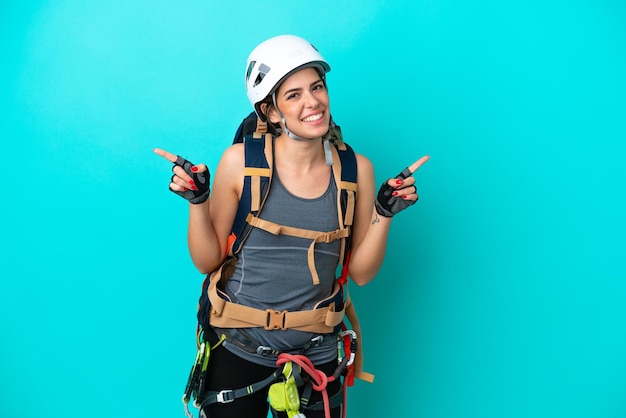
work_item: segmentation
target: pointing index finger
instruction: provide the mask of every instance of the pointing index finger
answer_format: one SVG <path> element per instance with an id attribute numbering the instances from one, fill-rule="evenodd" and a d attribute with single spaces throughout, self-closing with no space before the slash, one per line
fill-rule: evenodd
<path id="1" fill-rule="evenodd" d="M 403 170 L 401 173 L 396 176 L 396 178 L 401 179 L 405 179 L 412 175 L 413 173 L 431 157 L 429 156 L 424 156 L 411 165 Z"/>
<path id="2" fill-rule="evenodd" d="M 178 158 L 178 156 L 159 148 L 154 148 L 154 153 L 161 156 L 171 162 L 175 164 Z"/>
<path id="3" fill-rule="evenodd" d="M 423 156 L 415 162 L 410 166 L 408 168 L 411 174 L 415 173 L 421 166 L 429 160 L 430 156 Z"/>

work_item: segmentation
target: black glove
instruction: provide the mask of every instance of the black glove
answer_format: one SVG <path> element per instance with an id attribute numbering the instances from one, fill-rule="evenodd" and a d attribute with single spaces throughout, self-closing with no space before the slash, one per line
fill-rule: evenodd
<path id="1" fill-rule="evenodd" d="M 197 190 L 190 189 L 182 192 L 173 190 L 169 187 L 171 191 L 186 199 L 193 204 L 199 204 L 204 202 L 208 199 L 210 192 L 210 174 L 208 170 L 200 173 L 194 172 L 190 169 L 195 165 L 187 160 L 177 155 L 177 159 L 173 167 L 179 166 L 182 167 L 187 174 L 192 178 L 197 188 Z"/>
<path id="2" fill-rule="evenodd" d="M 411 200 L 403 199 L 399 196 L 392 196 L 392 194 L 395 189 L 386 182 L 384 182 L 379 189 L 377 197 L 375 201 L 375 207 L 378 214 L 385 217 L 391 217 L 415 203 L 415 201 Z M 401 179 L 405 179 L 412 174 L 407 167 L 397 176 L 394 178 Z"/>

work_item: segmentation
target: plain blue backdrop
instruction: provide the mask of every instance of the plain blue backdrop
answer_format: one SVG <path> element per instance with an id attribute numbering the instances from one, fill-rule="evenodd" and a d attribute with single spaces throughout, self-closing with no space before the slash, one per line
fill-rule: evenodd
<path id="1" fill-rule="evenodd" d="M 626 417 L 626 224 L 624 216 L 626 117 L 626 3 L 617 0 L 473 1 L 438 0 L 275 2 L 29 0 L 3 2 L 0 8 L 0 116 L 3 163 L 0 270 L 0 417 L 184 417 L 180 400 L 194 353 L 195 308 L 202 276 L 195 271 L 186 250 L 187 204 L 167 190 L 170 166 L 151 152 L 157 145 L 213 168 L 249 109 L 242 80 L 246 56 L 257 43 L 271 36 L 289 32 L 309 38 L 332 64 L 329 80 L 334 115 L 351 145 L 374 161 L 378 183 L 426 153 L 433 157 L 417 174 L 421 202 L 394 220 L 386 261 L 374 283 L 351 290 L 364 328 L 366 370 L 377 375 L 374 385 L 358 382 L 349 395 L 350 417 L 465 418 Z"/>

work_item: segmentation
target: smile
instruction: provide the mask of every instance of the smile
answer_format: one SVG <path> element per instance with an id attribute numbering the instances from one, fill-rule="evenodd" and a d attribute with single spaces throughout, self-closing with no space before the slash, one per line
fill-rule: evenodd
<path id="1" fill-rule="evenodd" d="M 304 122 L 314 122 L 319 120 L 323 118 L 323 113 L 319 113 L 315 115 L 312 115 L 301 120 Z"/>

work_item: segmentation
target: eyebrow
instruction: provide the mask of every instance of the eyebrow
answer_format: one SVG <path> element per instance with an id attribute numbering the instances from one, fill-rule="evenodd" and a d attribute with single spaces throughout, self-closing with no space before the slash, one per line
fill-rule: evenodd
<path id="1" fill-rule="evenodd" d="M 290 89 L 284 92 L 283 95 L 284 96 L 291 93 L 296 92 L 302 91 L 303 89 L 299 87 L 297 88 Z M 312 87 L 321 82 L 323 82 L 323 80 L 321 78 L 317 80 L 309 85 L 309 87 Z"/>

